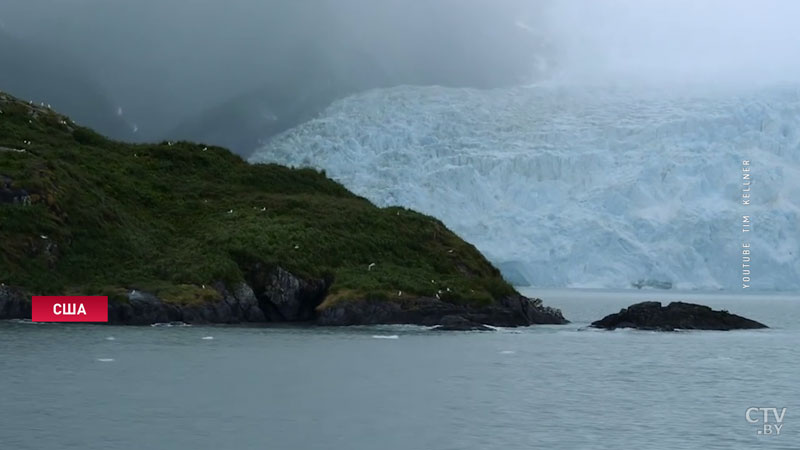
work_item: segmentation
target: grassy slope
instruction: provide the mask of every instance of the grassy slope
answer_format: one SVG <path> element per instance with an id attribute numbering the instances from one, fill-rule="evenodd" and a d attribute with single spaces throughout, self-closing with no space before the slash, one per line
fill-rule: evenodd
<path id="1" fill-rule="evenodd" d="M 0 202 L 0 281 L 43 294 L 79 293 L 117 295 L 132 288 L 154 291 L 168 301 L 191 302 L 212 299 L 215 292 L 199 287 L 220 280 L 231 282 L 243 280 L 243 271 L 256 262 L 281 266 L 301 276 L 333 278 L 328 302 L 359 298 L 404 298 L 433 295 L 441 288 L 444 300 L 484 304 L 514 291 L 476 249 L 453 234 L 439 220 L 402 208 L 378 208 L 315 171 L 271 165 L 251 165 L 224 149 L 189 143 L 135 145 L 111 141 L 50 111 L 0 93 L 0 147 L 23 149 L 27 152 L 0 151 L 0 190 L 4 176 L 12 178 L 12 187 L 32 193 L 33 205 L 27 206 Z"/>

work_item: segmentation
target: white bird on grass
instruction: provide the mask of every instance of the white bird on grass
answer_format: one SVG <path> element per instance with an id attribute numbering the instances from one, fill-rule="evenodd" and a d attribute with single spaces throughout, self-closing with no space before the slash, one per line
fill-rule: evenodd
<path id="1" fill-rule="evenodd" d="M 373 262 L 368 265 L 368 271 L 372 271 L 370 270 L 377 264 Z"/>
<path id="2" fill-rule="evenodd" d="M 226 213 L 231 214 L 235 211 L 232 209 L 231 209 Z"/>
<path id="3" fill-rule="evenodd" d="M 397 293 L 398 296 L 402 296 L 402 291 L 398 291 L 398 295 Z"/>

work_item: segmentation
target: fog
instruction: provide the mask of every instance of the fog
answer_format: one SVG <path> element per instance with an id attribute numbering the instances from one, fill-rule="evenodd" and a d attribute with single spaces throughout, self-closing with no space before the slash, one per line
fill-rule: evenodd
<path id="1" fill-rule="evenodd" d="M 568 82 L 670 84 L 678 83 L 747 85 L 794 81 L 800 79 L 800 31 L 796 21 L 800 16 L 800 2 L 789 0 L 667 0 L 658 1 L 624 0 L 581 1 L 567 0 L 552 3 L 540 20 L 547 25 L 546 35 L 555 43 L 560 67 L 555 77 Z"/>
<path id="2" fill-rule="evenodd" d="M 259 137 L 268 136 L 307 118 L 333 99 L 359 90 L 402 84 L 430 84 L 490 88 L 552 80 L 564 83 L 761 83 L 798 80 L 800 34 L 794 22 L 800 15 L 800 2 L 789 0 L 665 0 L 661 1 L 611 0 L 140 0 L 4 0 L 0 5 L 0 30 L 12 43 L 5 47 L 17 55 L 0 66 L 0 88 L 25 97 L 54 96 L 53 90 L 79 91 L 63 81 L 64 72 L 91 85 L 103 101 L 84 105 L 64 93 L 66 112 L 83 118 L 104 132 L 124 138 L 146 140 L 174 137 L 214 140 L 246 153 Z M 115 126 L 95 123 L 92 107 L 118 118 L 129 133 L 120 133 Z"/>

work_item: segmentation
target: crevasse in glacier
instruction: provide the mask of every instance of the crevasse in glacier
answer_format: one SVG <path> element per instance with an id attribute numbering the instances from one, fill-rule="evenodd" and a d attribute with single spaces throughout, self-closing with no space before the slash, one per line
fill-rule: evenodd
<path id="1" fill-rule="evenodd" d="M 406 86 L 365 92 L 335 102 L 319 117 L 273 138 L 250 159 L 320 168 L 352 190 L 380 205 L 403 205 L 437 217 L 484 252 L 512 281 L 546 287 L 593 287 L 626 288 L 647 279 L 683 289 L 742 289 L 741 242 L 752 242 L 752 290 L 797 290 L 800 286 L 800 226 L 800 88 L 793 86 L 741 89 L 614 89 L 542 85 L 490 90 Z M 742 206 L 742 160 L 752 161 L 752 205 Z M 743 214 L 751 215 L 754 231 L 743 235 L 741 223 Z"/>

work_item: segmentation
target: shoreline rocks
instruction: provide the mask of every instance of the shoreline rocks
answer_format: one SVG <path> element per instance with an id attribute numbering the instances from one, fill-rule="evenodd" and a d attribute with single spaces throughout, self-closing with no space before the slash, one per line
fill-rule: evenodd
<path id="1" fill-rule="evenodd" d="M 514 295 L 503 299 L 498 303 L 482 307 L 473 307 L 445 302 L 435 298 L 423 297 L 399 301 L 367 300 L 344 301 L 319 309 L 316 322 L 321 325 L 339 326 L 354 325 L 398 324 L 414 324 L 428 326 L 444 325 L 442 320 L 453 321 L 458 318 L 470 323 L 503 327 L 514 327 L 538 324 L 565 324 L 570 323 L 563 316 L 560 310 L 543 306 L 540 299 L 532 299 L 519 295 Z"/>
<path id="2" fill-rule="evenodd" d="M 674 331 L 679 329 L 692 330 L 716 330 L 725 331 L 737 329 L 753 329 L 768 328 L 767 326 L 758 322 L 724 311 L 713 310 L 707 306 L 682 302 L 673 302 L 664 307 L 660 302 L 650 301 L 635 304 L 623 309 L 619 313 L 612 314 L 592 323 L 591 327 L 611 330 L 619 328 L 633 328 L 642 330 L 661 331 Z"/>
<path id="3" fill-rule="evenodd" d="M 220 300 L 202 303 L 179 304 L 167 302 L 150 292 L 132 289 L 123 301 L 109 301 L 109 324 L 140 325 L 175 322 L 236 324 L 241 323 L 305 323 L 329 326 L 394 324 L 413 324 L 427 326 L 440 326 L 440 330 L 491 329 L 485 326 L 515 327 L 539 324 L 569 324 L 558 309 L 543 306 L 541 299 L 530 299 L 521 295 L 512 295 L 490 305 L 478 307 L 446 302 L 435 298 L 423 297 L 399 300 L 358 300 L 340 301 L 328 306 L 320 306 L 327 295 L 331 280 L 303 280 L 280 267 L 270 268 L 255 266 L 245 281 L 229 287 L 220 282 L 208 287 L 220 293 Z M 31 319 L 31 294 L 3 285 L 0 289 L 0 319 Z"/>

